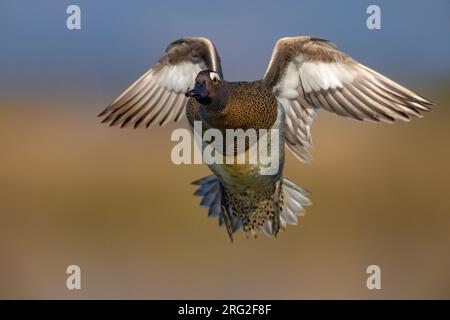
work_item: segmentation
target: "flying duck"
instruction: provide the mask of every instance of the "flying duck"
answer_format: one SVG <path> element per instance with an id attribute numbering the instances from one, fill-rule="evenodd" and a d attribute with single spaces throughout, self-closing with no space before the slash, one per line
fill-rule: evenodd
<path id="1" fill-rule="evenodd" d="M 228 82 L 224 80 L 219 56 L 213 43 L 206 38 L 200 37 L 183 38 L 170 43 L 155 65 L 145 73 L 99 114 L 103 122 L 124 127 L 149 127 L 155 124 L 162 126 L 170 121 L 179 121 L 185 113 L 192 129 L 197 120 L 206 128 L 212 128 L 223 132 L 228 129 L 276 129 L 279 133 L 277 138 L 279 143 L 276 172 L 269 175 L 260 173 L 266 164 L 259 162 L 253 164 L 219 163 L 208 164 L 213 174 L 192 183 L 199 187 L 195 194 L 202 197 L 201 206 L 209 208 L 208 215 L 218 218 L 219 225 L 224 225 L 231 240 L 235 232 L 241 229 L 248 235 L 257 236 L 261 231 L 270 236 L 275 236 L 289 224 L 296 225 L 298 216 L 304 215 L 304 207 L 312 203 L 307 197 L 308 192 L 283 176 L 284 152 L 284 142 L 299 160 L 309 162 L 311 158 L 308 150 L 312 145 L 311 128 L 317 108 L 360 121 L 384 122 L 407 121 L 431 110 L 433 103 L 353 59 L 337 49 L 335 43 L 316 37 L 302 36 L 281 38 L 275 45 L 270 61 L 262 79 L 252 82 Z M 247 143 L 244 150 L 247 154 L 254 148 Z M 235 158 L 239 155 L 235 149 L 231 156 Z"/>

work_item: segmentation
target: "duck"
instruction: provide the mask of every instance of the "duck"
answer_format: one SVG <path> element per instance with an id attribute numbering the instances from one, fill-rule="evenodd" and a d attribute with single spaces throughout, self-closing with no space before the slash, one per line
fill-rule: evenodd
<path id="1" fill-rule="evenodd" d="M 323 110 L 339 116 L 361 121 L 394 123 L 422 117 L 424 112 L 432 111 L 432 102 L 350 57 L 329 40 L 312 36 L 282 37 L 276 42 L 266 70 L 261 79 L 249 82 L 245 81 L 229 82 L 224 80 L 220 57 L 212 41 L 204 37 L 187 37 L 171 42 L 156 63 L 105 108 L 99 115 L 104 123 L 114 126 L 138 128 L 142 127 L 163 126 L 169 122 L 178 122 L 185 114 L 193 132 L 197 121 L 201 126 L 202 133 L 211 128 L 224 134 L 228 130 L 265 130 L 263 134 L 258 134 L 251 144 L 243 135 L 236 138 L 241 141 L 245 140 L 240 150 L 226 142 L 218 149 L 216 154 L 232 161 L 219 161 L 206 164 L 213 174 L 192 182 L 198 187 L 194 194 L 201 197 L 200 205 L 208 209 L 208 216 L 217 218 L 220 226 L 224 226 L 230 239 L 240 228 L 248 236 L 257 237 L 261 232 L 274 238 L 289 225 L 297 225 L 299 217 L 304 215 L 306 206 L 310 205 L 309 192 L 284 176 L 285 146 L 301 161 L 307 163 L 312 161 L 310 150 L 313 144 L 311 128 L 318 110 Z M 267 175 L 267 164 L 259 159 L 253 163 L 237 163 L 237 158 L 243 154 L 248 158 L 257 151 L 256 143 L 271 140 L 268 147 L 274 149 L 276 170 Z M 201 142 L 201 147 L 204 151 L 208 143 Z M 276 132 L 269 140 L 269 133 Z"/>

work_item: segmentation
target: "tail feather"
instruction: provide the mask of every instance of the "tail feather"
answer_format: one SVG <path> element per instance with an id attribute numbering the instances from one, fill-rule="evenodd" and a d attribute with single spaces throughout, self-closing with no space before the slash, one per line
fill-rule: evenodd
<path id="1" fill-rule="evenodd" d="M 284 201 L 282 210 L 280 214 L 280 223 L 281 229 L 286 229 L 287 225 L 297 225 L 298 220 L 298 216 L 303 216 L 305 212 L 304 207 L 312 204 L 310 200 L 306 196 L 310 193 L 286 178 L 282 178 L 282 188 L 284 196 Z M 264 233 L 270 236 L 275 236 L 278 232 L 273 225 L 273 221 L 267 220 L 264 224 L 262 229 Z"/>
<path id="2" fill-rule="evenodd" d="M 221 213 L 222 215 L 222 200 L 221 193 L 219 192 L 217 192 L 214 197 L 214 198 L 209 207 L 208 214 L 209 217 L 218 217 Z"/>
<path id="3" fill-rule="evenodd" d="M 194 194 L 201 197 L 200 206 L 208 208 L 208 216 L 218 218 L 219 226 L 225 225 L 231 240 L 233 240 L 233 234 L 242 227 L 242 222 L 233 212 L 232 207 L 226 204 L 222 184 L 216 176 L 212 175 L 192 182 L 192 184 L 199 186 Z M 280 193 L 282 198 L 277 200 L 282 204 L 281 211 L 279 214 L 279 222 L 267 219 L 260 229 L 267 235 L 272 236 L 276 236 L 280 228 L 284 229 L 289 225 L 297 225 L 298 216 L 304 216 L 304 206 L 310 206 L 311 202 L 306 196 L 310 193 L 286 178 L 282 178 L 281 184 L 282 192 L 277 194 L 278 196 Z"/>
<path id="4" fill-rule="evenodd" d="M 208 208 L 208 217 L 217 217 L 218 219 L 219 226 L 225 225 L 232 241 L 232 235 L 241 228 L 241 224 L 238 218 L 229 213 L 224 203 L 221 183 L 217 177 L 213 175 L 205 177 L 196 181 L 192 182 L 193 185 L 198 185 L 199 187 L 194 194 L 202 197 L 200 204 L 200 206 Z"/>

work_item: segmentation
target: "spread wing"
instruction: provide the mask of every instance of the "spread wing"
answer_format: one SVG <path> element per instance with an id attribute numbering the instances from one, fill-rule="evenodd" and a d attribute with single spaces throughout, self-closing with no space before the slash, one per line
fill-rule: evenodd
<path id="1" fill-rule="evenodd" d="M 132 125 L 136 128 L 144 125 L 148 127 L 156 122 L 161 126 L 172 120 L 177 121 L 181 118 L 188 99 L 183 94 L 194 86 L 195 78 L 200 70 L 209 69 L 217 72 L 223 77 L 221 68 L 220 59 L 212 42 L 205 38 L 184 38 L 171 43 L 155 65 L 144 74 L 98 115 L 103 118 L 102 122 L 112 125 L 119 124 L 123 127 Z"/>
<path id="2" fill-rule="evenodd" d="M 279 102 L 285 107 L 287 128 L 286 141 L 288 146 L 294 154 L 304 161 L 311 160 L 307 149 L 312 145 L 310 129 L 315 113 L 315 108 L 320 108 L 334 113 L 341 116 L 348 117 L 358 120 L 367 120 L 375 122 L 393 122 L 397 120 L 407 121 L 414 117 L 421 117 L 421 112 L 431 110 L 432 103 L 375 71 L 359 63 L 344 53 L 337 50 L 335 45 L 327 40 L 311 37 L 294 37 L 280 39 L 275 45 L 270 62 L 263 79 L 265 85 L 271 87 Z"/>

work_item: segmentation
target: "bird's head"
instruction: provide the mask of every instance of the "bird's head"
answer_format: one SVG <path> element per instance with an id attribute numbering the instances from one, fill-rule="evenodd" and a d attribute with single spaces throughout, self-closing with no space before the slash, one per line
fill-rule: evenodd
<path id="1" fill-rule="evenodd" d="M 219 106 L 223 104 L 225 96 L 225 89 L 222 80 L 220 76 L 217 72 L 209 70 L 204 70 L 199 72 L 195 80 L 195 84 L 193 89 L 185 93 L 185 96 L 195 98 L 200 104 L 208 106 Z"/>

